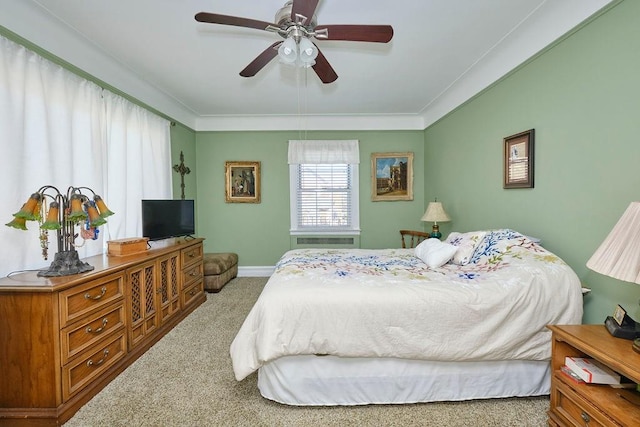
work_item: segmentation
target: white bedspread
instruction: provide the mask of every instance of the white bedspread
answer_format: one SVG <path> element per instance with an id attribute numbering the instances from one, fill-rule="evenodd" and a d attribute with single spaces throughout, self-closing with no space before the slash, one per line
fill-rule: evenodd
<path id="1" fill-rule="evenodd" d="M 482 253 L 474 257 L 474 263 L 464 266 L 449 264 L 437 269 L 431 269 L 413 254 L 413 249 L 363 250 L 309 249 L 288 251 L 282 258 L 234 340 L 230 350 L 236 379 L 241 380 L 269 361 L 286 355 L 327 354 L 345 357 L 394 357 L 435 361 L 546 360 L 550 358 L 550 333 L 545 326 L 549 324 L 580 324 L 582 316 L 581 284 L 575 273 L 559 258 L 518 233 L 512 232 L 485 245 Z"/>

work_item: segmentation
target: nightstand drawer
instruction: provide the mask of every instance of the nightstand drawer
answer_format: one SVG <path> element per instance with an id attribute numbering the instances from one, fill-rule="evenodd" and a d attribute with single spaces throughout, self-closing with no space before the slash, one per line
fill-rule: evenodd
<path id="1" fill-rule="evenodd" d="M 608 426 L 617 426 L 612 421 L 602 414 L 589 403 L 564 383 L 560 373 L 555 372 L 551 391 L 553 398 L 554 405 L 551 409 L 556 415 L 560 416 L 567 425 L 573 425 L 593 427 Z M 595 386 L 581 385 L 585 388 L 590 387 L 603 387 L 595 385 Z"/>

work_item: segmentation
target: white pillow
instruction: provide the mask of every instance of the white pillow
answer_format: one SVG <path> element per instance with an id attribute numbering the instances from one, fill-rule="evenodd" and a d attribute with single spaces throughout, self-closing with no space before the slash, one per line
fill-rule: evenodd
<path id="1" fill-rule="evenodd" d="M 419 258 L 431 268 L 437 268 L 442 266 L 448 262 L 454 255 L 458 249 L 456 246 L 442 242 L 436 238 L 429 238 L 417 245 L 414 251 L 415 256 Z"/>
<path id="2" fill-rule="evenodd" d="M 458 265 L 467 265 L 472 258 L 476 249 L 483 240 L 487 233 L 486 231 L 475 231 L 471 232 L 465 233 L 454 232 L 450 233 L 445 242 L 456 246 L 458 249 L 451 262 Z"/>

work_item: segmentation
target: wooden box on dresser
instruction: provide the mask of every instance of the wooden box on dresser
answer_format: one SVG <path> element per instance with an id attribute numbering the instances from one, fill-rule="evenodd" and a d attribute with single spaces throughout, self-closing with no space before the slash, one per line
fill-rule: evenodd
<path id="1" fill-rule="evenodd" d="M 609 334 L 604 325 L 576 325 L 558 326 L 549 326 L 552 332 L 552 374 L 549 419 L 549 426 L 640 426 L 640 394 L 634 389 L 621 389 L 602 384 L 577 383 L 562 373 L 560 369 L 565 363 L 565 357 L 570 356 L 593 358 L 636 383 L 640 383 L 640 354 L 633 351 L 631 341 L 613 337 Z"/>
<path id="2" fill-rule="evenodd" d="M 40 426 L 61 425 L 114 378 L 206 299 L 203 284 L 203 239 L 174 239 L 169 243 L 142 253 L 118 257 L 102 255 L 84 259 L 95 269 L 89 273 L 53 278 L 39 278 L 35 272 L 18 274 L 0 280 L 0 426 Z"/>

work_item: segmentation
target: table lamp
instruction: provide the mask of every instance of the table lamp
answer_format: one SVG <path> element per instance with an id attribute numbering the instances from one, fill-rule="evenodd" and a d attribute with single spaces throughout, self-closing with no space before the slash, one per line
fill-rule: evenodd
<path id="1" fill-rule="evenodd" d="M 43 259 L 48 260 L 48 231 L 55 231 L 58 251 L 55 255 L 54 260 L 48 269 L 39 271 L 38 276 L 43 277 L 51 277 L 71 275 L 91 271 L 94 267 L 80 260 L 76 248 L 84 243 L 76 243 L 76 239 L 79 235 L 83 240 L 96 239 L 98 231 L 97 227 L 108 222 L 104 219 L 113 214 L 106 205 L 103 199 L 88 187 L 69 187 L 65 195 L 52 185 L 45 185 L 32 194 L 27 201 L 17 213 L 13 214 L 15 219 L 4 225 L 21 230 L 27 230 L 26 221 L 37 221 L 40 225 L 39 237 L 41 245 Z M 91 193 L 91 198 L 84 193 Z"/>
<path id="2" fill-rule="evenodd" d="M 598 273 L 620 280 L 640 284 L 640 202 L 632 202 L 614 227 L 586 264 L 588 268 Z M 633 348 L 640 353 L 640 325 L 634 321 L 619 307 L 614 316 L 608 316 L 605 323 L 610 333 L 615 336 L 634 340 Z"/>
<path id="3" fill-rule="evenodd" d="M 421 220 L 427 222 L 433 222 L 432 231 L 430 235 L 431 238 L 436 238 L 440 239 L 442 235 L 439 230 L 438 222 L 447 222 L 451 220 L 445 211 L 443 207 L 441 202 L 437 202 L 437 198 L 434 202 L 430 202 Z"/>

